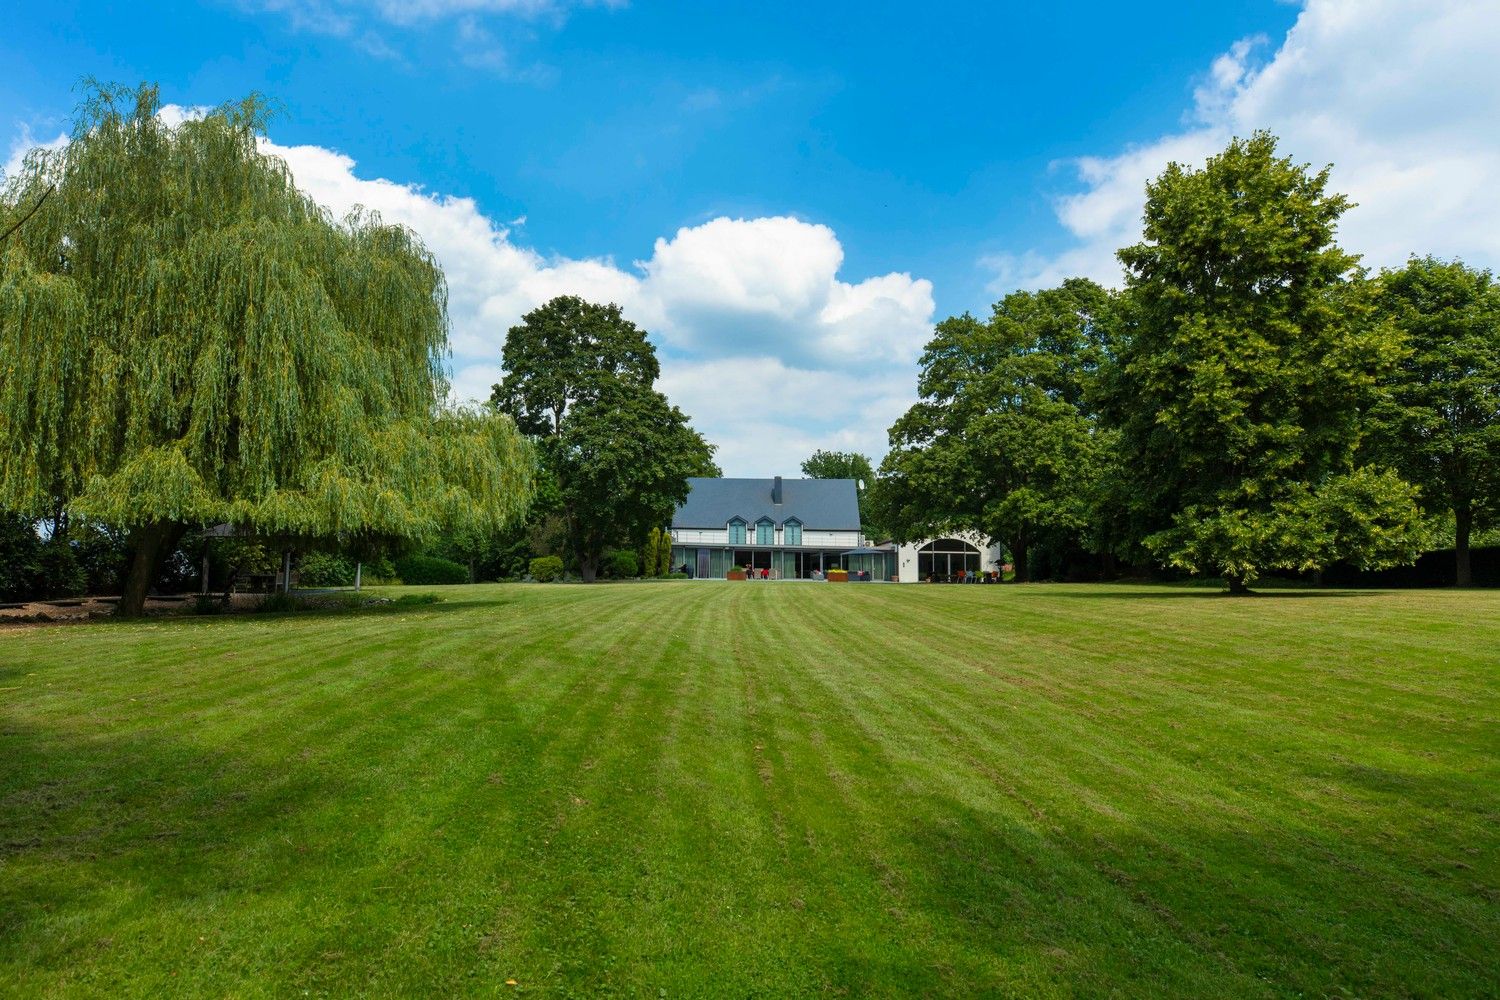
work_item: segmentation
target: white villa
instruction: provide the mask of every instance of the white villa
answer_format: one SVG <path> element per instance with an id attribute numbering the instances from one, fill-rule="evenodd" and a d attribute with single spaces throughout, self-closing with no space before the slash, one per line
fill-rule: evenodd
<path id="1" fill-rule="evenodd" d="M 671 526 L 673 566 L 699 578 L 722 579 L 734 565 L 764 571 L 776 579 L 815 579 L 833 567 L 848 569 L 852 578 L 899 582 L 946 581 L 1000 568 L 1001 549 L 979 535 L 964 534 L 902 545 L 872 545 L 862 536 L 855 480 L 843 479 L 784 479 L 779 476 L 769 479 L 691 478 L 688 500 L 676 510 Z"/>

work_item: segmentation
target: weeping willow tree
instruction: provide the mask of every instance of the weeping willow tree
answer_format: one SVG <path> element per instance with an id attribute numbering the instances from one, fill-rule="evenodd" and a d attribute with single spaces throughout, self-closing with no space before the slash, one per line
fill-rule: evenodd
<path id="1" fill-rule="evenodd" d="M 499 530 L 523 516 L 533 487 L 533 451 L 508 418 L 491 412 L 446 406 L 447 293 L 442 272 L 414 234 L 363 212 L 338 221 L 296 189 L 284 164 L 258 150 L 266 109 L 256 97 L 174 126 L 162 120 L 156 88 L 91 87 L 65 148 L 33 151 L 4 189 L 2 218 L 52 192 L 0 248 L 0 507 L 41 514 L 59 509 L 129 530 L 134 551 L 120 610 L 138 614 L 161 556 L 188 525 L 225 522 L 281 537 L 429 539 L 441 530 Z"/>

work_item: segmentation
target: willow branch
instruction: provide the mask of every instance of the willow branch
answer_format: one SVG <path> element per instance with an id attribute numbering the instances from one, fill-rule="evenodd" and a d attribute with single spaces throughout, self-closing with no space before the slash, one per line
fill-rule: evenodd
<path id="1" fill-rule="evenodd" d="M 0 243 L 4 242 L 38 211 L 49 195 L 53 192 L 54 188 L 50 186 L 41 196 L 33 206 L 29 212 L 16 222 L 0 236 Z"/>

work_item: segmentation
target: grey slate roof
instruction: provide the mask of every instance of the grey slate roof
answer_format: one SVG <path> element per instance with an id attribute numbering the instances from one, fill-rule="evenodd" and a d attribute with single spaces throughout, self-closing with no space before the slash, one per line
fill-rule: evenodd
<path id="1" fill-rule="evenodd" d="M 690 491 L 687 501 L 674 513 L 672 528 L 723 529 L 736 515 L 752 525 L 767 515 L 780 525 L 794 518 L 808 529 L 857 531 L 860 527 L 856 482 L 851 479 L 782 479 L 782 505 L 772 505 L 773 479 L 701 478 L 688 479 Z"/>

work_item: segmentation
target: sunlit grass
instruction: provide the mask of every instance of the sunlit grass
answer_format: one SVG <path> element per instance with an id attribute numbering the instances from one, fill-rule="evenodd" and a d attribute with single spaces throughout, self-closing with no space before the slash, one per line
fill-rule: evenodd
<path id="1" fill-rule="evenodd" d="M 846 995 L 1483 996 L 1496 989 L 1500 907 L 1500 592 L 1280 593 L 1242 600 L 1186 588 L 694 584 L 438 588 L 443 604 L 377 611 L 222 617 L 0 631 L 0 994 L 63 996 L 280 995 Z"/>

